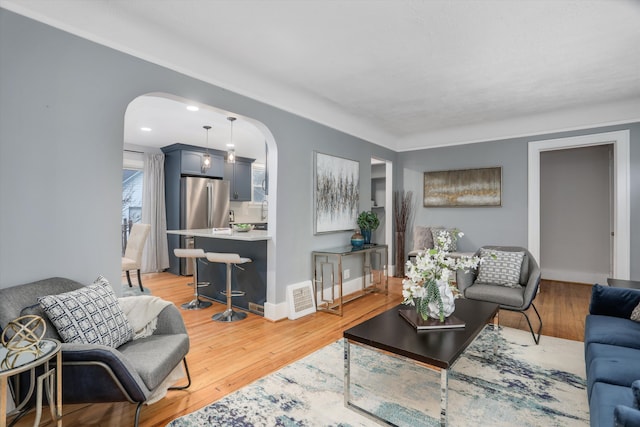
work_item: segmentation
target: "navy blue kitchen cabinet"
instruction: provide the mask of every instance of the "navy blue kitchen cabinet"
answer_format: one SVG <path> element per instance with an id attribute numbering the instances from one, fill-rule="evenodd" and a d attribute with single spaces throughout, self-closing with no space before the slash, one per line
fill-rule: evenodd
<path id="1" fill-rule="evenodd" d="M 230 201 L 252 201 L 252 163 L 256 160 L 247 158 L 237 157 L 235 163 L 225 163 L 224 168 L 224 179 L 230 181 Z"/>
<path id="2" fill-rule="evenodd" d="M 210 167 L 206 170 L 202 170 L 203 158 L 205 153 L 199 151 L 181 150 L 181 173 L 185 175 L 196 175 L 217 178 L 222 178 L 224 171 L 224 160 L 223 156 L 209 152 L 211 161 Z"/>

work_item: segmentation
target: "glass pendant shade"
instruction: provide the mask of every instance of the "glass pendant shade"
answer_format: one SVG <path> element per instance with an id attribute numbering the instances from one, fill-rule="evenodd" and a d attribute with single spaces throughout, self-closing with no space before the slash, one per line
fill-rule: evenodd
<path id="1" fill-rule="evenodd" d="M 203 166 L 204 168 L 208 169 L 211 165 L 211 158 L 209 153 L 205 153 L 203 156 L 203 162 L 202 160 Z"/>
<path id="2" fill-rule="evenodd" d="M 209 131 L 211 128 L 211 126 L 206 125 L 202 127 L 206 130 L 206 153 L 203 155 L 201 169 L 203 173 L 207 171 L 211 166 L 211 159 L 210 155 L 208 151 L 208 139 Z"/>
<path id="3" fill-rule="evenodd" d="M 230 163 L 235 163 L 236 159 L 235 152 L 235 150 L 231 149 L 227 151 L 227 162 Z"/>
<path id="4" fill-rule="evenodd" d="M 229 147 L 234 147 L 233 138 L 233 124 L 236 119 L 235 117 L 227 117 L 227 118 L 230 122 L 230 139 L 228 144 L 226 145 Z M 236 159 L 235 151 L 234 148 L 229 148 L 227 152 L 227 163 L 235 163 Z"/>

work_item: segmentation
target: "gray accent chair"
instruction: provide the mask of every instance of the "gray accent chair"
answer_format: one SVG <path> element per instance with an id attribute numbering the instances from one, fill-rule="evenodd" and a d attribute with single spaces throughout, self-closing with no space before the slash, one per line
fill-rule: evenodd
<path id="1" fill-rule="evenodd" d="M 63 404 L 102 403 L 126 401 L 137 404 L 133 426 L 138 426 L 141 407 L 177 365 L 183 363 L 187 377 L 187 384 L 168 389 L 185 389 L 190 386 L 191 380 L 185 356 L 189 350 L 189 338 L 180 312 L 173 304 L 163 309 L 158 318 L 157 327 L 151 336 L 127 342 L 116 349 L 102 345 L 88 344 L 62 343 Z M 37 314 L 44 318 L 47 323 L 46 337 L 63 341 L 40 307 L 37 300 L 39 296 L 58 294 L 79 289 L 85 285 L 69 279 L 55 277 L 26 284 L 0 289 L 0 328 L 5 328 L 10 321 L 24 314 Z M 26 376 L 14 377 L 14 388 L 18 391 L 18 400 L 23 399 L 22 390 L 27 390 L 30 379 L 27 372 Z"/>
<path id="2" fill-rule="evenodd" d="M 539 344 L 542 327 L 542 320 L 538 311 L 533 302 L 537 294 L 541 276 L 539 267 L 535 259 L 527 249 L 521 247 L 505 246 L 483 246 L 484 249 L 512 252 L 525 252 L 520 275 L 520 288 L 511 288 L 503 286 L 488 284 L 474 284 L 478 274 L 478 270 L 462 271 L 457 271 L 457 285 L 459 290 L 465 298 L 475 300 L 490 302 L 499 304 L 501 309 L 519 312 L 523 314 L 527 322 L 535 343 Z M 529 307 L 533 308 L 538 318 L 540 324 L 536 335 L 526 311 Z M 479 249 L 473 256 L 479 256 Z"/>

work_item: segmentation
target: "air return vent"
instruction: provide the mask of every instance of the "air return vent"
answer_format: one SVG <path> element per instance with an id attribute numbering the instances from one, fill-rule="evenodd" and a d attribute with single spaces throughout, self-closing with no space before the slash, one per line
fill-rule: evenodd
<path id="1" fill-rule="evenodd" d="M 306 281 L 298 284 L 291 285 L 287 287 L 287 297 L 289 309 L 289 313 L 288 318 L 292 320 L 296 319 L 315 312 L 316 310 L 315 301 L 313 293 L 313 289 L 311 281 Z"/>

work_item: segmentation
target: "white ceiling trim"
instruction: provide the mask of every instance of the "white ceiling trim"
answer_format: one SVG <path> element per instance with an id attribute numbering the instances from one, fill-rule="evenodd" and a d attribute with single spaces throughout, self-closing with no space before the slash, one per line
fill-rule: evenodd
<path id="1" fill-rule="evenodd" d="M 395 144 L 397 137 L 374 128 L 364 121 L 344 113 L 339 106 L 320 101 L 272 79 L 266 78 L 255 72 L 250 72 L 224 60 L 219 56 L 200 56 L 201 62 L 195 67 L 186 67 L 178 64 L 190 64 L 194 55 L 198 57 L 198 52 L 185 50 L 184 45 L 173 43 L 170 37 L 163 38 L 161 43 L 147 43 L 145 39 L 138 37 L 132 37 L 127 31 L 111 31 L 108 37 L 84 30 L 79 26 L 69 23 L 75 16 L 56 9 L 53 1 L 49 10 L 50 14 L 44 15 L 13 1 L 0 0 L 0 6 L 6 9 L 85 39 L 158 65 L 250 98 L 376 144 L 397 151 Z M 110 11 L 103 7 L 104 3 L 94 3 L 94 7 L 96 14 L 111 15 Z M 53 18 L 57 13 L 61 13 L 65 20 Z M 216 70 L 215 80 L 208 71 L 212 69 Z M 157 35 L 156 31 L 149 34 Z"/>
<path id="2" fill-rule="evenodd" d="M 0 0 L 1 7 L 70 33 L 396 151 L 404 151 L 509 138 L 638 121 L 638 100 L 620 101 L 624 96 L 639 97 L 640 81 L 637 72 L 640 32 L 633 20 L 640 15 L 639 4 L 631 1 L 603 2 L 504 2 L 489 0 L 482 2 L 414 2 L 409 0 L 374 2 L 363 8 L 356 2 L 345 2 L 340 6 L 318 0 L 299 3 L 284 10 L 282 1 L 240 3 L 228 1 L 195 3 L 138 1 Z M 203 11 L 215 12 L 216 31 L 201 31 Z M 250 31 L 237 38 L 238 47 L 221 35 L 245 26 Z M 262 35 L 269 41 L 255 50 L 255 37 Z M 212 106 L 235 113 L 230 105 Z M 549 111 L 552 106 L 566 106 L 565 110 Z M 265 15 L 243 15 L 248 9 Z M 144 4 L 158 6 L 152 11 Z"/>
<path id="3" fill-rule="evenodd" d="M 630 123 L 640 122 L 640 98 L 621 102 L 590 106 L 580 109 L 572 109 L 528 116 L 515 119 L 456 127 L 426 133 L 399 140 L 397 151 L 402 152 L 441 147 L 525 137 L 546 134 Z"/>

